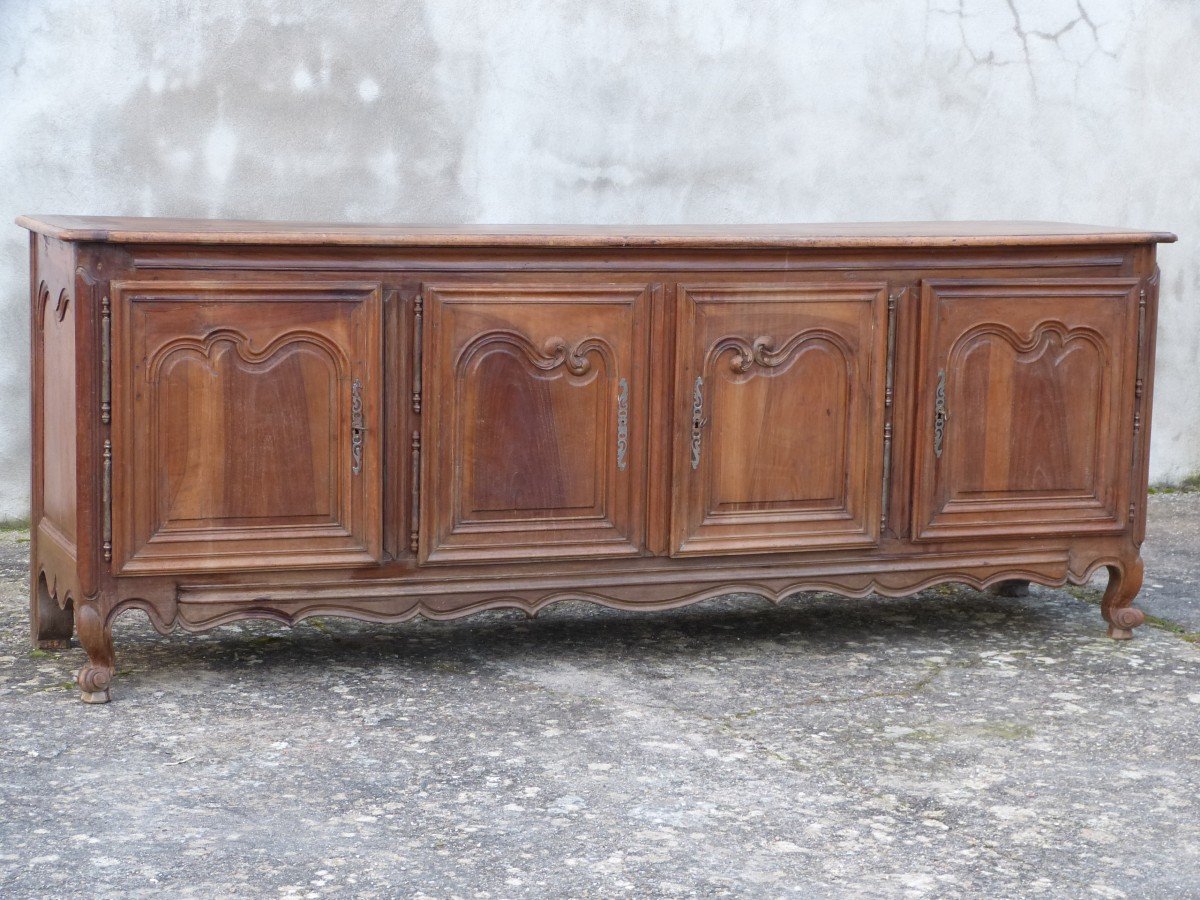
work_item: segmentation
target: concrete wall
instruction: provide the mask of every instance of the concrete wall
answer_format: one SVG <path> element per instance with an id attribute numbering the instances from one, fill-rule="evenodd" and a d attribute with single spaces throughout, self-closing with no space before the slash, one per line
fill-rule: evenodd
<path id="1" fill-rule="evenodd" d="M 25 234 L 4 224 L 20 211 L 449 222 L 771 222 L 920 218 L 1049 218 L 1176 230 L 1184 240 L 1162 250 L 1163 288 L 1152 478 L 1176 481 L 1200 466 L 1200 3 L 1190 0 L 878 0 L 739 2 L 731 0 L 112 0 L 0 0 L 0 518 L 25 516 L 28 507 L 27 278 Z"/>

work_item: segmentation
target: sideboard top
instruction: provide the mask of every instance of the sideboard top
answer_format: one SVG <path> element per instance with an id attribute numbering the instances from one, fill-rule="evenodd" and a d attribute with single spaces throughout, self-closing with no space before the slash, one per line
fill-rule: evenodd
<path id="1" fill-rule="evenodd" d="M 1173 233 L 1053 222 L 1015 221 L 985 221 L 748 225 L 560 226 L 538 225 L 394 225 L 124 217 L 33 215 L 17 217 L 17 225 L 60 240 L 123 243 L 164 243 L 437 247 L 552 247 L 577 248 L 654 247 L 677 248 L 758 248 L 921 247 L 1117 244 L 1173 242 L 1177 238 Z"/>

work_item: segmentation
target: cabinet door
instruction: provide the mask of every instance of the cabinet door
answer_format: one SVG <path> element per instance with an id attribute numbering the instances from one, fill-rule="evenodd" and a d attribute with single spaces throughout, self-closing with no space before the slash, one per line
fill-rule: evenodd
<path id="1" fill-rule="evenodd" d="M 520 559 L 630 555 L 642 551 L 646 444 L 646 359 L 648 339 L 647 290 L 640 286 L 552 287 L 486 284 L 427 287 L 424 366 L 427 401 L 422 446 L 423 469 L 420 549 L 422 561 Z"/>
<path id="2" fill-rule="evenodd" d="M 919 540 L 1013 534 L 1061 534 L 1122 531 L 1127 523 L 1138 330 L 1138 281 L 1114 278 L 981 281 L 930 281 L 923 284 L 914 519 L 914 537 Z"/>
<path id="3" fill-rule="evenodd" d="M 784 551 L 870 545 L 878 541 L 883 471 L 882 443 L 887 331 L 887 286 L 879 283 L 842 285 L 725 285 L 718 287 L 680 287 L 676 404 L 675 490 L 672 531 L 675 555 Z"/>
<path id="4" fill-rule="evenodd" d="M 357 565 L 373 562 L 380 554 L 381 291 L 377 283 L 261 283 L 198 281 L 113 284 L 113 552 L 117 572 L 136 573 Z"/>

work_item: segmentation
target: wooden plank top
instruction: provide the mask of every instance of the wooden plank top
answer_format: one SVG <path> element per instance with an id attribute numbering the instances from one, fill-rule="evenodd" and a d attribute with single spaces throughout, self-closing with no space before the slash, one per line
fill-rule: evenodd
<path id="1" fill-rule="evenodd" d="M 694 248 L 783 248 L 1029 246 L 1168 243 L 1177 240 L 1173 233 L 1053 222 L 987 221 L 747 225 L 561 226 L 539 225 L 402 225 L 86 216 L 24 215 L 15 220 L 22 227 L 60 240 L 143 244 L 156 243 L 333 246 L 597 248 L 635 247 Z"/>

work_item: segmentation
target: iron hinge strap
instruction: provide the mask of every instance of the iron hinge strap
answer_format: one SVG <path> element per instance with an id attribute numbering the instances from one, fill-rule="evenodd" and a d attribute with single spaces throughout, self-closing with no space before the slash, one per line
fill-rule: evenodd
<path id="1" fill-rule="evenodd" d="M 414 305 L 413 336 L 413 343 L 412 358 L 413 362 L 412 379 L 412 393 L 411 400 L 413 412 L 420 414 L 422 406 L 422 342 L 423 320 L 423 299 L 422 294 L 418 293 L 415 298 Z"/>
<path id="2" fill-rule="evenodd" d="M 1133 432 L 1135 437 L 1140 433 L 1141 425 L 1142 399 L 1144 392 L 1144 374 L 1142 368 L 1144 355 L 1143 348 L 1145 337 L 1147 309 L 1147 290 L 1143 286 L 1139 291 L 1138 325 L 1137 340 L 1137 356 L 1135 364 L 1135 406 L 1133 422 Z"/>
<path id="3" fill-rule="evenodd" d="M 100 394 L 100 411 L 102 423 L 108 425 L 111 420 L 111 306 L 110 299 L 107 295 L 102 298 L 101 311 L 101 371 Z"/>
<path id="4" fill-rule="evenodd" d="M 412 552 L 416 553 L 419 547 L 420 517 L 420 483 L 421 461 L 421 435 L 419 431 L 413 431 L 411 447 L 411 499 L 409 548 Z"/>
<path id="5" fill-rule="evenodd" d="M 1143 282 L 1139 290 L 1138 304 L 1137 351 L 1135 363 L 1135 395 L 1132 427 L 1133 435 L 1131 459 L 1131 473 L 1135 484 L 1140 484 L 1139 465 L 1143 460 L 1140 436 L 1142 429 L 1142 415 L 1146 382 L 1146 373 L 1144 367 L 1148 358 L 1144 346 L 1146 339 L 1148 293 L 1147 288 L 1156 289 L 1158 280 L 1158 269 Z M 1137 501 L 1129 503 L 1128 520 L 1132 524 L 1137 519 Z"/>
<path id="6" fill-rule="evenodd" d="M 110 425 L 112 408 L 111 401 L 111 358 L 111 298 L 106 294 L 101 301 L 101 333 L 100 348 L 101 362 L 100 385 L 100 418 L 103 425 Z M 102 452 L 101 514 L 102 552 L 104 562 L 112 562 L 112 445 L 111 438 L 106 438 L 103 443 Z"/>
<path id="7" fill-rule="evenodd" d="M 885 393 L 885 410 L 882 489 L 880 524 L 881 529 L 886 526 L 888 516 L 891 473 L 891 464 L 893 433 L 893 413 L 896 313 L 898 302 L 905 290 L 901 289 L 890 294 L 888 299 L 887 320 Z"/>
<path id="8" fill-rule="evenodd" d="M 103 557 L 106 562 L 112 561 L 112 445 L 110 439 L 105 439 L 103 446 L 102 515 L 102 541 Z"/>

